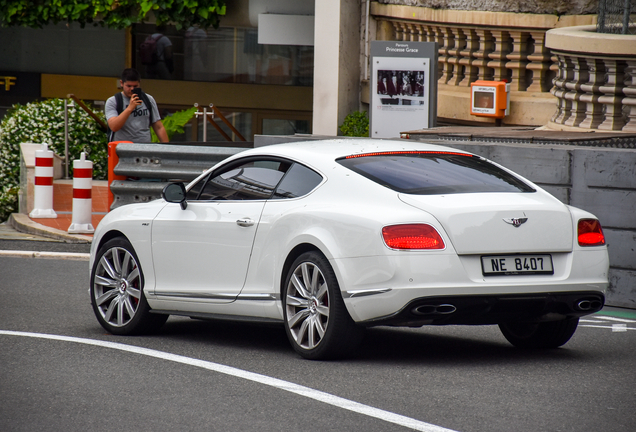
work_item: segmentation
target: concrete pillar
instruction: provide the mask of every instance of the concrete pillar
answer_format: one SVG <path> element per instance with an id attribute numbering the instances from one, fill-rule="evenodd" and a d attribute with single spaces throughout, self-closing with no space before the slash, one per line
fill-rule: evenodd
<path id="1" fill-rule="evenodd" d="M 313 103 L 313 122 L 312 129 L 314 134 L 321 135 L 336 136 L 339 132 L 339 126 L 348 114 L 359 109 L 360 91 L 360 64 L 359 60 L 360 50 L 360 6 L 358 0 L 316 0 L 315 7 L 314 70 Z"/>

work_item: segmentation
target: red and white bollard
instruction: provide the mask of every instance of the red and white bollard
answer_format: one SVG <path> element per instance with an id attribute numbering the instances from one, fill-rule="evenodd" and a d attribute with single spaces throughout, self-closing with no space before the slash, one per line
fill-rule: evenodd
<path id="1" fill-rule="evenodd" d="M 52 150 L 48 150 L 48 144 L 43 143 L 41 149 L 35 151 L 35 172 L 34 195 L 34 209 L 29 213 L 29 217 L 34 218 L 57 218 L 57 215 L 53 209 L 53 189 L 54 169 L 53 160 L 54 155 Z"/>
<path id="2" fill-rule="evenodd" d="M 92 176 L 93 162 L 86 160 L 86 156 L 83 151 L 79 160 L 74 160 L 73 165 L 74 170 L 73 179 L 73 203 L 72 222 L 68 230 L 69 233 L 93 233 L 94 229 L 92 225 Z"/>

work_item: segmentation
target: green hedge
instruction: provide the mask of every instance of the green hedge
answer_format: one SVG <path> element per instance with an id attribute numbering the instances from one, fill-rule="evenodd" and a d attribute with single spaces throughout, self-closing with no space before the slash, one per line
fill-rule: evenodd
<path id="1" fill-rule="evenodd" d="M 41 28 L 49 23 L 68 22 L 77 22 L 83 27 L 87 24 L 102 25 L 116 29 L 124 29 L 135 23 L 154 22 L 158 25 L 172 23 L 179 29 L 194 26 L 205 28 L 219 26 L 220 17 L 225 15 L 226 11 L 225 0 L 71 0 L 0 0 L 0 23 L 4 26 L 20 26 L 36 28 Z"/>
<path id="2" fill-rule="evenodd" d="M 340 130 L 343 136 L 360 137 L 369 137 L 369 120 L 367 112 L 361 111 L 354 111 L 346 116 L 343 123 L 340 127 Z"/>

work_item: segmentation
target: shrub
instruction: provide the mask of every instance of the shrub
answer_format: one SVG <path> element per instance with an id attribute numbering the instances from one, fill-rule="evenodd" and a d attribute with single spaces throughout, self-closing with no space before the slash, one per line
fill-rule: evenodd
<path id="1" fill-rule="evenodd" d="M 340 130 L 344 136 L 359 137 L 369 137 L 369 120 L 366 112 L 362 111 L 354 111 L 345 117 L 344 123 L 340 126 Z"/>
<path id="2" fill-rule="evenodd" d="M 169 114 L 164 118 L 162 119 L 162 123 L 170 140 L 175 133 L 184 133 L 184 127 L 192 118 L 197 110 L 196 106 L 192 108 Z M 150 128 L 151 134 L 152 142 L 159 143 L 159 140 L 155 133 L 153 128 Z"/>
<path id="3" fill-rule="evenodd" d="M 20 171 L 20 143 L 47 143 L 50 149 L 60 156 L 64 156 L 64 99 L 51 99 L 45 101 L 14 105 L 0 123 L 0 221 L 6 220 L 12 213 L 17 211 Z M 72 178 L 72 161 L 80 158 L 81 152 L 86 152 L 86 159 L 93 161 L 93 178 L 98 179 L 107 179 L 107 149 L 106 134 L 98 128 L 98 124 L 79 107 L 68 106 L 69 155 L 69 174 Z"/>

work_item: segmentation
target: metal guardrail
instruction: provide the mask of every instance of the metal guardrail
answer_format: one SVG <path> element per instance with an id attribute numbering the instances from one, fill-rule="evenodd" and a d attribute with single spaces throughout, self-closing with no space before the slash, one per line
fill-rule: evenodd
<path id="1" fill-rule="evenodd" d="M 168 181 L 191 181 L 212 166 L 228 157 L 243 151 L 246 147 L 224 147 L 198 146 L 167 144 L 145 144 L 121 143 L 117 146 L 116 151 L 119 161 L 114 170 L 114 175 L 125 177 L 127 180 L 114 180 L 109 187 L 114 198 L 111 210 L 120 206 L 133 203 L 146 202 L 159 198 L 162 190 Z"/>

